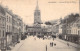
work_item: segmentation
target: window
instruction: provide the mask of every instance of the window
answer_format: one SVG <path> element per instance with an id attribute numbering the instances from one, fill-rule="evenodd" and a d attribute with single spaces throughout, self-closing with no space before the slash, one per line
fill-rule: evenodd
<path id="1" fill-rule="evenodd" d="M 0 19 L 0 26 L 1 24 L 1 17 Z"/>
<path id="2" fill-rule="evenodd" d="M 40 12 L 38 12 L 38 17 L 40 14 Z"/>
<path id="3" fill-rule="evenodd" d="M 0 31 L 0 38 L 1 36 L 1 29 Z"/>
<path id="4" fill-rule="evenodd" d="M 9 25 L 9 27 L 9 33 L 11 30 Z"/>
<path id="5" fill-rule="evenodd" d="M 8 31 L 8 24 L 7 26 L 7 33 Z"/>
<path id="6" fill-rule="evenodd" d="M 80 31 L 79 29 L 78 34 L 80 37 Z"/>
<path id="7" fill-rule="evenodd" d="M 4 21 L 5 21 L 3 18 L 3 28 L 5 25 Z"/>
<path id="8" fill-rule="evenodd" d="M 7 16 L 7 23 L 8 21 L 8 14 Z"/>
<path id="9" fill-rule="evenodd" d="M 4 29 L 3 31 L 3 38 L 4 36 Z"/>
<path id="10" fill-rule="evenodd" d="M 9 23 L 10 21 L 10 16 L 9 18 Z"/>
<path id="11" fill-rule="evenodd" d="M 71 35 L 71 31 L 70 29 L 70 33 Z"/>

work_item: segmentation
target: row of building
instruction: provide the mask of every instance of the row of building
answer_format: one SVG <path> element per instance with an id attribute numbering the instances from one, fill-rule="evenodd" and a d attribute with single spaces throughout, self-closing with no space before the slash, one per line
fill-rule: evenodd
<path id="1" fill-rule="evenodd" d="M 79 14 L 72 14 L 67 16 L 66 16 L 62 22 L 62 27 L 63 25 L 62 30 L 62 34 L 65 34 L 61 37 L 64 39 L 72 42 L 79 43 L 80 43 L 80 18 Z"/>
<path id="2" fill-rule="evenodd" d="M 6 50 L 6 47 L 13 46 L 21 40 L 21 35 L 25 33 L 25 28 L 26 26 L 23 22 L 22 18 L 19 16 L 15 14 L 13 14 L 13 12 L 6 7 L 5 7 L 1 5 L 0 6 L 0 49 L 4 49 L 5 48 Z"/>
<path id="3" fill-rule="evenodd" d="M 74 43 L 80 43 L 80 18 L 79 14 L 71 14 L 64 17 L 66 18 L 63 19 L 61 18 L 54 23 L 56 24 L 52 24 L 52 30 L 53 34 L 55 34 L 61 39 L 62 39 L 73 42 Z M 52 21 L 51 23 L 53 23 Z"/>

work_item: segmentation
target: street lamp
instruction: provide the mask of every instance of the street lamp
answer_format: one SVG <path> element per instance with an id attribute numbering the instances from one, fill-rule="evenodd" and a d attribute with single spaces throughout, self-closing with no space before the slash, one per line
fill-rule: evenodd
<path id="1" fill-rule="evenodd" d="M 46 51 L 47 51 L 47 44 L 46 46 Z"/>

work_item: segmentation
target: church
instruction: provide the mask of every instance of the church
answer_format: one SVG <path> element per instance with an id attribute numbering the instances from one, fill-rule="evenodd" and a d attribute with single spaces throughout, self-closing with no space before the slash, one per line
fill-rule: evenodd
<path id="1" fill-rule="evenodd" d="M 33 26 L 27 26 L 27 28 L 26 28 L 28 33 L 36 35 L 39 34 L 41 34 L 41 30 L 42 32 L 41 27 L 42 22 L 41 19 L 41 13 L 39 9 L 38 0 L 37 0 L 37 4 L 34 12 L 34 21 Z"/>
<path id="2" fill-rule="evenodd" d="M 34 23 L 33 28 L 34 26 L 34 32 L 40 34 L 41 30 L 41 15 L 38 4 L 38 0 L 37 1 L 37 3 L 36 8 L 34 12 Z"/>

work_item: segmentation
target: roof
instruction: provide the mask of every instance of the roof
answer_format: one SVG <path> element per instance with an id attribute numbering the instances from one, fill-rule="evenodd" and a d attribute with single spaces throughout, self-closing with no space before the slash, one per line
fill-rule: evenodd
<path id="1" fill-rule="evenodd" d="M 0 5 L 0 14 L 1 12 L 4 16 L 5 15 L 5 11 L 3 7 Z"/>
<path id="2" fill-rule="evenodd" d="M 79 16 L 76 20 L 70 23 L 72 25 L 76 23 L 79 23 L 80 19 L 80 18 Z"/>

